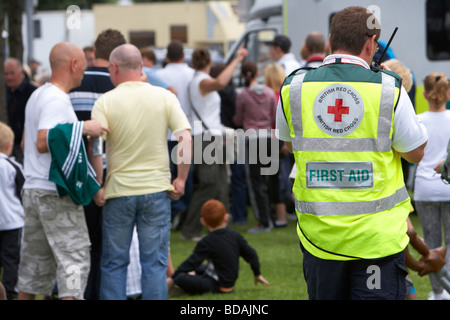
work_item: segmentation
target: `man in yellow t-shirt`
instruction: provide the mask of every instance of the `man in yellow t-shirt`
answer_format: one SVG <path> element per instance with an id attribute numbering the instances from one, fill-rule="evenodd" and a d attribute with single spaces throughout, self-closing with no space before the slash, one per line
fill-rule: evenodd
<path id="1" fill-rule="evenodd" d="M 190 165 L 191 145 L 190 125 L 175 95 L 166 90 L 141 81 L 142 58 L 138 49 L 129 43 L 118 47 L 111 53 L 109 69 L 111 80 L 116 87 L 97 100 L 92 111 L 92 117 L 100 121 L 111 132 L 102 136 L 106 142 L 106 153 L 107 175 L 104 187 L 95 199 L 98 205 L 104 205 L 103 214 L 103 244 L 102 253 L 100 295 L 101 299 L 126 299 L 126 271 L 129 261 L 129 248 L 135 223 L 137 228 L 142 271 L 142 299 L 167 299 L 166 275 L 171 212 L 170 207 L 170 198 L 177 199 L 183 195 L 185 183 Z M 184 155 L 174 159 L 178 164 L 178 175 L 171 184 L 171 177 L 169 167 L 169 155 L 167 147 L 167 136 L 169 128 L 178 139 L 178 154 Z M 97 157 L 93 162 L 97 174 L 102 175 L 101 158 Z"/>

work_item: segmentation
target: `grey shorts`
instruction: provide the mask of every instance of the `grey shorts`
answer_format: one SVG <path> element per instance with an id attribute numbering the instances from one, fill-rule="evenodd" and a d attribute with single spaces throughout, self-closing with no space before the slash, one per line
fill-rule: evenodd
<path id="1" fill-rule="evenodd" d="M 25 212 L 25 224 L 19 271 L 18 289 L 23 292 L 31 294 L 50 294 L 56 282 L 58 289 L 58 298 L 73 297 L 82 300 L 90 268 L 90 242 L 83 207 L 74 204 L 69 196 L 59 198 L 55 192 L 36 189 L 23 189 L 23 204 Z"/>

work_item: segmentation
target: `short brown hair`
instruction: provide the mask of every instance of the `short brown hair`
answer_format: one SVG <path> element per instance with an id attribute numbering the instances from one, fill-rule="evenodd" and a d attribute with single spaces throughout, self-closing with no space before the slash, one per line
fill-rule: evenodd
<path id="1" fill-rule="evenodd" d="M 145 57 L 146 58 L 151 61 L 155 64 L 156 64 L 156 56 L 154 52 L 151 48 L 147 47 L 146 48 L 142 48 L 141 47 L 140 52 L 143 58 Z"/>
<path id="2" fill-rule="evenodd" d="M 332 51 L 343 50 L 348 52 L 353 55 L 359 55 L 361 52 L 368 37 L 376 35 L 376 40 L 378 40 L 381 32 L 381 28 L 378 21 L 374 15 L 364 7 L 356 6 L 350 6 L 336 13 L 331 20 L 330 31 L 330 43 Z M 375 19 L 375 28 L 369 28 L 369 25 L 374 26 L 370 23 L 371 19 Z"/>
<path id="3" fill-rule="evenodd" d="M 192 55 L 192 65 L 195 70 L 200 70 L 205 68 L 211 61 L 209 50 L 205 48 L 199 48 L 195 49 Z"/>
<path id="4" fill-rule="evenodd" d="M 217 200 L 211 199 L 204 203 L 201 209 L 201 215 L 205 224 L 211 228 L 215 228 L 219 226 L 224 220 L 226 214 L 226 210 L 224 204 Z"/>
<path id="5" fill-rule="evenodd" d="M 112 51 L 118 46 L 127 43 L 124 37 L 120 31 L 112 29 L 107 29 L 99 34 L 94 44 L 95 50 L 95 54 L 96 58 L 104 59 L 105 60 L 109 60 L 109 57 Z"/>

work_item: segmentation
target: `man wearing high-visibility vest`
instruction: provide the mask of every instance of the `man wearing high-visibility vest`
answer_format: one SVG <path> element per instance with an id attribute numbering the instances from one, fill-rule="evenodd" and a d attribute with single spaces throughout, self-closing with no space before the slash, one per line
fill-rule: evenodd
<path id="1" fill-rule="evenodd" d="M 337 13 L 331 21 L 329 41 L 332 54 L 325 58 L 323 65 L 307 72 L 300 70 L 287 77 L 281 89 L 281 97 L 277 117 L 278 137 L 287 143 L 295 157 L 297 172 L 293 188 L 295 197 L 298 222 L 297 232 L 300 239 L 303 256 L 303 269 L 310 299 L 404 299 L 406 291 L 405 284 L 406 274 L 404 252 L 409 240 L 407 234 L 407 219 L 410 209 L 410 199 L 404 184 L 400 156 L 414 164 L 421 160 L 428 137 L 425 130 L 418 121 L 411 103 L 398 75 L 388 70 L 371 70 L 369 66 L 378 47 L 377 43 L 381 30 L 375 16 L 364 7 L 349 7 Z"/>

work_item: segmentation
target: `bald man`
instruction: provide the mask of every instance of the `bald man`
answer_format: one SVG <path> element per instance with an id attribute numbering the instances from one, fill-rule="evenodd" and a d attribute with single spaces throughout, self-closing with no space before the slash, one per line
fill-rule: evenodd
<path id="1" fill-rule="evenodd" d="M 49 180 L 49 173 L 52 159 L 47 142 L 47 132 L 58 124 L 75 123 L 77 119 L 67 93 L 72 88 L 79 85 L 83 77 L 86 62 L 83 50 L 72 44 L 65 42 L 54 45 L 50 53 L 50 62 L 52 73 L 50 81 L 36 90 L 29 99 L 26 109 L 25 127 L 24 168 L 26 179 L 23 189 L 23 202 L 25 213 L 25 222 L 23 243 L 19 268 L 18 299 L 33 299 L 36 294 L 51 294 L 56 280 L 60 299 L 82 299 L 89 270 L 89 249 L 90 243 L 82 206 L 75 205 L 69 196 L 59 197 L 55 183 Z M 83 135 L 100 136 L 103 130 L 98 120 L 85 121 L 83 128 Z"/>
<path id="2" fill-rule="evenodd" d="M 13 151 L 12 155 L 19 163 L 23 164 L 23 152 L 20 145 L 22 138 L 24 127 L 25 109 L 27 101 L 36 88 L 36 86 L 30 82 L 26 76 L 20 60 L 13 58 L 5 59 L 4 66 L 4 70 L 6 89 L 7 100 L 8 122 L 14 133 L 15 137 Z"/>
<path id="3" fill-rule="evenodd" d="M 315 68 L 321 65 L 326 54 L 327 49 L 326 42 L 325 38 L 322 33 L 316 31 L 312 31 L 307 37 L 302 45 L 300 53 L 305 62 L 304 66 L 309 67 Z"/>
<path id="4" fill-rule="evenodd" d="M 139 51 L 134 45 L 124 44 L 113 50 L 110 56 L 110 78 L 116 88 L 106 93 L 95 102 L 91 117 L 98 119 L 110 132 L 103 135 L 106 143 L 107 175 L 105 185 L 101 190 L 104 199 L 102 232 L 103 236 L 100 294 L 101 299 L 115 300 L 126 299 L 126 275 L 129 262 L 129 251 L 134 225 L 136 225 L 139 243 L 140 261 L 142 272 L 142 299 L 152 299 L 163 300 L 168 298 L 167 291 L 166 276 L 171 213 L 170 198 L 177 199 L 183 195 L 185 182 L 189 171 L 191 155 L 191 143 L 190 126 L 176 96 L 168 90 L 150 84 L 141 80 L 142 59 Z M 178 163 L 178 175 L 171 184 L 167 139 L 169 128 L 179 140 L 178 151 L 179 157 L 173 162 Z M 96 173 L 101 176 L 101 170 Z"/>

